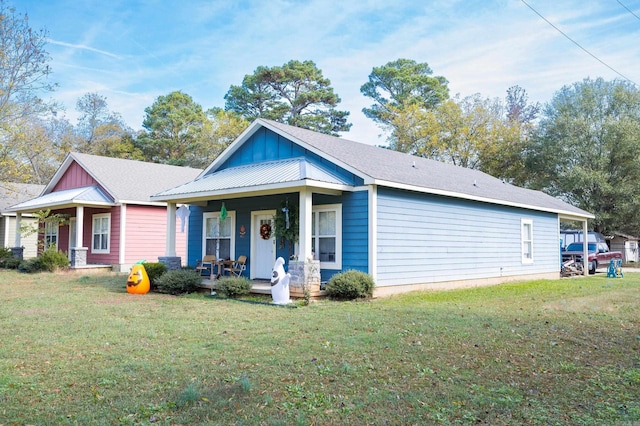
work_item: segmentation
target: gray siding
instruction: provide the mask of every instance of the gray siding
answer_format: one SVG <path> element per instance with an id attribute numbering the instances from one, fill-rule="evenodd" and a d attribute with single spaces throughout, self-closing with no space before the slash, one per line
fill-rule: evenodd
<path id="1" fill-rule="evenodd" d="M 436 196 L 432 196 L 391 189 L 379 189 L 377 209 L 378 218 L 377 233 L 377 286 L 387 286 L 489 278 L 553 272 L 559 270 L 559 247 L 558 220 L 555 214 L 545 213 Z M 533 220 L 533 264 L 523 264 L 521 254 L 521 219 Z"/>

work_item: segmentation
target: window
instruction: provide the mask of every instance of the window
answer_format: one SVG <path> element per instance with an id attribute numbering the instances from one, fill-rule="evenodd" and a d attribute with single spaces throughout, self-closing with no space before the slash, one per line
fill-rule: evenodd
<path id="1" fill-rule="evenodd" d="M 533 263 L 533 224 L 532 220 L 528 219 L 521 219 L 521 239 L 522 263 Z"/>
<path id="2" fill-rule="evenodd" d="M 321 268 L 328 269 L 342 269 L 341 248 L 342 250 L 342 232 L 341 205 L 314 206 L 312 214 L 312 250 L 314 254 L 314 259 L 320 260 Z"/>
<path id="3" fill-rule="evenodd" d="M 92 238 L 92 253 L 110 253 L 110 225 L 111 213 L 107 214 L 101 214 L 93 215 Z"/>
<path id="4" fill-rule="evenodd" d="M 45 221 L 44 232 L 44 248 L 46 249 L 52 246 L 57 246 L 58 234 L 58 221 Z"/>
<path id="5" fill-rule="evenodd" d="M 215 255 L 217 259 L 233 259 L 235 252 L 235 236 L 234 232 L 235 216 L 235 212 L 228 212 L 226 220 L 221 221 L 219 212 L 207 213 L 203 214 L 204 226 L 204 231 L 203 240 L 204 244 L 203 251 L 203 255 Z"/>

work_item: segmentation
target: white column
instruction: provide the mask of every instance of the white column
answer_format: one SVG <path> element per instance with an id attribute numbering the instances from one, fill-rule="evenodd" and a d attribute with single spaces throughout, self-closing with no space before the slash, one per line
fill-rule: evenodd
<path id="1" fill-rule="evenodd" d="M 587 220 L 584 220 L 583 223 L 583 275 L 587 276 L 589 272 L 588 269 L 588 235 Z"/>
<path id="2" fill-rule="evenodd" d="M 312 191 L 306 187 L 298 193 L 300 198 L 299 203 L 299 255 L 298 260 L 305 261 L 312 256 L 312 248 L 311 244 L 312 234 Z"/>
<path id="3" fill-rule="evenodd" d="M 378 222 L 377 217 L 377 185 L 371 185 L 368 192 L 369 209 L 368 211 L 369 221 L 368 225 L 369 237 L 369 265 L 368 263 L 369 274 L 374 278 L 374 282 L 377 278 L 377 225 Z"/>
<path id="4" fill-rule="evenodd" d="M 77 248 L 83 247 L 83 240 L 84 218 L 84 206 L 76 206 L 76 229 L 74 246 Z"/>
<path id="5" fill-rule="evenodd" d="M 16 227 L 15 234 L 14 247 L 21 247 L 21 224 L 22 216 L 20 212 L 16 212 Z M 8 223 L 8 218 L 7 221 Z"/>
<path id="6" fill-rule="evenodd" d="M 175 237 L 176 231 L 176 203 L 167 203 L 167 213 L 166 246 L 165 255 L 169 257 L 176 257 L 176 241 Z"/>

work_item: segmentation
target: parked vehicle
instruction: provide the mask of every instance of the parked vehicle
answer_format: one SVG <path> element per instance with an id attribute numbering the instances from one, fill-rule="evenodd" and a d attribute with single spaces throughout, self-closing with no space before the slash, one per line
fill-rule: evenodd
<path id="1" fill-rule="evenodd" d="M 598 266 L 599 265 L 608 264 L 611 259 L 622 259 L 622 253 L 618 251 L 610 251 L 606 243 L 607 242 L 588 242 L 588 266 L 590 274 L 594 274 Z M 562 253 L 562 259 L 564 263 L 569 260 L 573 260 L 577 263 L 582 263 L 583 251 L 583 242 L 575 242 L 568 245 Z"/>
<path id="2" fill-rule="evenodd" d="M 560 235 L 562 243 L 562 250 L 566 250 L 567 246 L 572 243 L 579 242 L 583 242 L 583 232 L 578 230 L 561 230 Z M 592 231 L 589 231 L 587 235 L 588 235 L 587 240 L 590 243 L 595 243 L 606 242 L 605 237 L 600 233 Z"/>

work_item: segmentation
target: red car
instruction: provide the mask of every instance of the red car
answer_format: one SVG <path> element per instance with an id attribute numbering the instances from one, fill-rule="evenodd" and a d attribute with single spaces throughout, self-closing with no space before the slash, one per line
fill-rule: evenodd
<path id="1" fill-rule="evenodd" d="M 604 242 L 588 242 L 588 253 L 589 273 L 594 274 L 598 265 L 608 264 L 611 259 L 622 259 L 622 253 L 617 251 L 610 251 L 607 244 Z M 575 242 L 568 245 L 566 249 L 562 253 L 562 257 L 563 261 L 573 259 L 578 263 L 582 263 L 583 247 L 583 242 Z"/>

